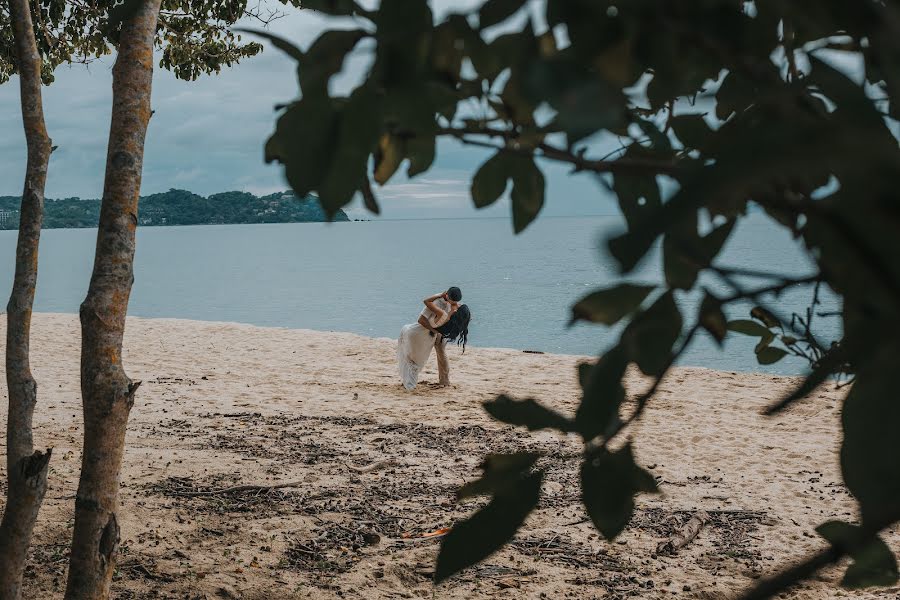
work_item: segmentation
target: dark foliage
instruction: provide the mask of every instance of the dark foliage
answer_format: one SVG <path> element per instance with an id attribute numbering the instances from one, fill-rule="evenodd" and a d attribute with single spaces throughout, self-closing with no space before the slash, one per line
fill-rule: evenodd
<path id="1" fill-rule="evenodd" d="M 439 137 L 494 151 L 472 177 L 472 199 L 481 208 L 509 193 L 514 231 L 521 231 L 540 214 L 544 201 L 543 163 L 561 162 L 615 193 L 628 230 L 607 242 L 624 278 L 656 247 L 661 246 L 665 281 L 653 289 L 623 283 L 588 295 L 573 307 L 573 319 L 609 325 L 624 321 L 619 341 L 595 363 L 580 368 L 583 404 L 571 418 L 530 402 L 501 398 L 486 407 L 496 418 L 532 429 L 576 430 L 584 438 L 583 493 L 589 516 L 606 537 L 614 537 L 630 521 L 635 494 L 655 489 L 620 438 L 652 403 L 658 384 L 699 332 L 720 342 L 728 335 L 755 336 L 757 362 L 768 365 L 793 354 L 810 362 L 811 374 L 793 393 L 773 403 L 770 413 L 785 409 L 836 376 L 854 381 L 843 412 L 842 468 L 845 482 L 860 504 L 861 524 L 827 524 L 819 530 L 834 546 L 748 591 L 747 598 L 771 597 L 845 555 L 854 559 L 842 583 L 850 587 L 894 583 L 897 563 L 876 535 L 900 518 L 900 418 L 894 380 L 900 364 L 900 214 L 896 181 L 900 168 L 897 134 L 900 75 L 900 7 L 892 0 L 839 1 L 613 0 L 490 0 L 472 14 L 452 14 L 437 24 L 426 1 L 385 2 L 373 13 L 350 1 L 325 3 L 336 14 L 356 13 L 356 30 L 327 31 L 304 52 L 282 39 L 276 43 L 297 61 L 302 98 L 285 106 L 266 146 L 266 160 L 281 162 L 296 193 L 317 192 L 326 211 L 336 211 L 358 194 L 377 212 L 371 180 L 384 185 L 405 162 L 410 177 L 429 170 Z M 523 469 L 494 492 L 490 506 L 455 528 L 438 561 L 441 579 L 485 556 L 511 536 L 531 508 L 539 474 Z M 717 256 L 748 209 L 761 212 L 803 242 L 815 267 L 807 277 L 783 277 L 762 264 L 755 272 L 723 265 Z M 374 60 L 360 83 L 345 96 L 333 95 L 327 84 L 356 46 L 374 49 Z M 825 287 L 840 296 L 844 339 L 826 346 L 816 336 L 818 294 Z M 630 364 L 655 379 L 623 419 L 623 375 Z M 813 303 L 805 315 L 781 316 L 776 303 L 781 291 L 809 288 Z M 749 301 L 759 306 L 744 319 L 727 322 L 727 307 Z M 704 297 L 698 309 L 678 302 L 685 289 Z M 620 141 L 613 153 L 595 157 L 599 140 Z M 731 291 L 717 295 L 699 283 L 711 277 Z M 504 518 L 485 519 L 488 509 Z"/>

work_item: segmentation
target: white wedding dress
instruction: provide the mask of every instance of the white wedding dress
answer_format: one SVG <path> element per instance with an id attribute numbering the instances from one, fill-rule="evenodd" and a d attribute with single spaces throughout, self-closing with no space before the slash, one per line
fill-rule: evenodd
<path id="1" fill-rule="evenodd" d="M 435 337 L 430 334 L 429 330 L 418 323 L 405 325 L 401 331 L 398 343 L 397 354 L 400 375 L 402 383 L 407 390 L 413 390 L 417 385 L 419 374 L 426 364 L 434 347 Z M 449 307 L 441 298 L 434 303 L 446 311 L 440 320 L 436 320 L 432 312 L 426 308 L 422 313 L 435 328 L 444 324 L 449 318 Z"/>

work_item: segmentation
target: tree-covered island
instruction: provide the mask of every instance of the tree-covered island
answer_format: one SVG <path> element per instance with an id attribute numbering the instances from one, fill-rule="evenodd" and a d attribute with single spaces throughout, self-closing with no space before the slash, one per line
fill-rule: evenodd
<path id="1" fill-rule="evenodd" d="M 248 192 L 232 191 L 219 193 L 204 197 L 185 190 L 171 189 L 167 192 L 149 195 L 141 198 L 138 219 L 141 226 L 273 223 L 324 222 L 327 218 L 316 197 L 312 195 L 299 199 L 291 192 L 279 192 L 259 197 Z M 75 228 L 96 227 L 99 219 L 100 199 L 62 198 L 45 200 L 44 228 Z M 17 229 L 19 225 L 19 210 L 21 199 L 15 196 L 0 196 L 0 229 Z M 333 221 L 350 221 L 344 211 L 338 211 Z"/>

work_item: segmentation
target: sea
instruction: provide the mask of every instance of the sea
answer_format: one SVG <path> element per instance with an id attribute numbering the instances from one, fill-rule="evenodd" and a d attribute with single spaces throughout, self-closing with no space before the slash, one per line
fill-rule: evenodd
<path id="1" fill-rule="evenodd" d="M 427 295 L 458 285 L 473 315 L 469 341 L 470 345 L 578 355 L 597 355 L 615 343 L 621 329 L 581 323 L 570 326 L 571 305 L 586 293 L 624 280 L 606 249 L 606 240 L 624 228 L 620 217 L 540 217 L 521 235 L 514 235 L 509 219 L 378 220 L 331 224 L 325 223 L 140 227 L 129 315 L 247 323 L 263 326 L 349 332 L 376 337 L 395 338 L 404 324 L 414 322 Z M 76 314 L 86 292 L 92 266 L 97 229 L 55 229 L 42 232 L 35 310 Z M 740 222 L 717 263 L 745 269 L 767 269 L 782 275 L 804 275 L 814 271 L 799 242 L 761 215 L 751 215 Z M 794 375 L 808 371 L 807 361 L 791 356 L 770 367 L 757 364 L 753 350 L 757 339 L 730 333 L 722 347 L 702 332 L 678 364 L 738 372 L 757 371 Z M 782 315 L 804 314 L 812 299 L 811 288 L 791 289 L 768 302 Z M 12 284 L 16 231 L 1 231 L 0 236 L 0 293 L 5 294 Z M 657 248 L 625 281 L 656 284 L 662 282 L 661 254 Z M 840 337 L 840 320 L 815 316 L 814 331 L 826 343 Z M 695 319 L 700 294 L 677 294 L 688 324 Z M 839 309 L 838 299 L 827 289 L 822 290 L 816 312 L 830 313 Z M 723 282 L 708 276 L 701 282 L 713 292 L 725 295 L 732 290 Z M 729 311 L 729 318 L 748 318 L 752 304 L 745 303 Z M 763 282 L 745 277 L 739 281 L 748 288 Z"/>

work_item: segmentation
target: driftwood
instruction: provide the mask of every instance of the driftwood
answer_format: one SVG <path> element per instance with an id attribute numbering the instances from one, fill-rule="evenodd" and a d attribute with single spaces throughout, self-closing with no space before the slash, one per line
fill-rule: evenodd
<path id="1" fill-rule="evenodd" d="M 358 467 L 347 463 L 347 468 L 353 472 L 363 474 L 373 472 L 386 467 L 398 465 L 396 459 L 391 458 L 386 460 L 378 461 L 366 466 Z"/>
<path id="2" fill-rule="evenodd" d="M 300 481 L 295 481 L 272 485 L 244 485 L 236 486 L 214 490 L 192 491 L 178 491 L 170 492 L 174 495 L 185 497 L 192 497 L 211 496 L 232 493 L 236 492 L 251 491 L 257 492 L 273 490 L 291 487 L 298 487 L 304 484 Z"/>
<path id="3" fill-rule="evenodd" d="M 698 535 L 704 524 L 708 522 L 710 518 L 708 514 L 704 511 L 700 511 L 695 514 L 674 534 L 669 539 L 658 544 L 656 550 L 656 554 L 673 554 L 690 543 Z"/>

